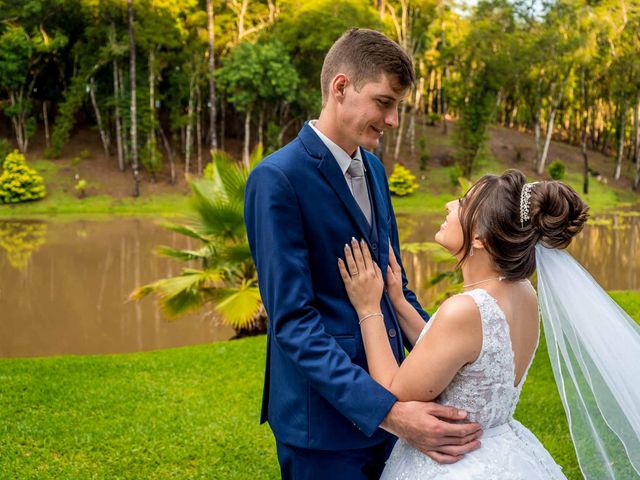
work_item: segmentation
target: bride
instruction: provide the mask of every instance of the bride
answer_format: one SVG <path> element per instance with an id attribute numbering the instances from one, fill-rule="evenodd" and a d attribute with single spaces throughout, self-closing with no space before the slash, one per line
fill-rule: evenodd
<path id="1" fill-rule="evenodd" d="M 639 335 L 623 312 L 608 303 L 608 297 L 564 250 L 586 222 L 588 208 L 572 188 L 558 181 L 527 183 L 522 173 L 512 169 L 501 176 L 485 175 L 459 200 L 447 203 L 447 217 L 434 239 L 457 257 L 464 279 L 464 292 L 445 301 L 427 325 L 402 295 L 402 272 L 391 248 L 386 276 L 379 270 L 364 241 L 345 245 L 345 260 L 337 260 L 347 292 L 357 312 L 371 376 L 401 400 L 434 401 L 466 410 L 469 419 L 483 425 L 482 447 L 450 465 L 439 464 L 399 439 L 382 473 L 382 479 L 566 479 L 561 470 L 534 435 L 512 417 L 538 344 L 539 334 L 538 298 L 528 279 L 538 267 L 540 306 L 548 338 L 555 343 L 549 351 L 583 474 L 588 478 L 636 478 L 616 476 L 608 450 L 627 452 L 626 464 L 635 462 L 631 450 L 637 447 L 640 434 L 631 417 L 638 411 L 638 396 L 625 403 L 635 372 L 613 386 L 607 377 L 615 376 L 616 358 L 601 367 L 600 360 L 625 337 L 627 344 L 640 353 Z M 404 333 L 414 349 L 400 367 L 392 354 L 379 306 L 386 278 L 386 288 Z M 600 306 L 605 319 L 619 328 L 602 328 L 583 335 L 574 317 L 566 307 L 572 302 Z M 606 396 L 606 406 L 599 403 Z"/>

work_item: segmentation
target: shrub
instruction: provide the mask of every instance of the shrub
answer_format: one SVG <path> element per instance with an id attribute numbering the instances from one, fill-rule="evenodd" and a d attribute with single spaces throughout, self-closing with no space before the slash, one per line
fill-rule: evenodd
<path id="1" fill-rule="evenodd" d="M 27 201 L 36 200 L 44 197 L 46 193 L 43 179 L 35 170 L 27 166 L 25 156 L 15 150 L 7 156 L 3 164 L 3 171 L 0 177 L 0 203 L 17 203 Z"/>
<path id="2" fill-rule="evenodd" d="M 427 145 L 427 141 L 426 137 L 422 136 L 418 141 L 420 153 L 419 160 L 419 167 L 420 171 L 424 171 L 426 167 L 427 163 L 429 159 L 429 153 Z"/>
<path id="3" fill-rule="evenodd" d="M 405 196 L 411 194 L 418 188 L 418 184 L 415 182 L 416 178 L 409 169 L 399 164 L 396 164 L 392 173 L 389 179 L 389 188 L 392 194 L 399 196 Z"/>
<path id="4" fill-rule="evenodd" d="M 561 160 L 557 159 L 550 163 L 548 168 L 549 174 L 553 180 L 561 180 L 565 177 L 566 169 L 565 164 Z"/>
<path id="5" fill-rule="evenodd" d="M 80 178 L 74 187 L 77 193 L 79 198 L 84 198 L 86 195 L 86 190 L 88 185 L 86 180 Z"/>
<path id="6" fill-rule="evenodd" d="M 450 167 L 448 171 L 451 184 L 454 188 L 457 188 L 460 184 L 460 178 L 464 177 L 464 173 L 461 167 L 457 164 L 456 164 L 451 167 Z"/>

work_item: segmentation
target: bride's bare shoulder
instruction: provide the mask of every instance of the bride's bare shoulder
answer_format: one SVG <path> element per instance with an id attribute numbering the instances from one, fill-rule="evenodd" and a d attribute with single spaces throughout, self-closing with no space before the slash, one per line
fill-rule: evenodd
<path id="1" fill-rule="evenodd" d="M 448 298 L 439 308 L 437 316 L 438 320 L 446 319 L 448 323 L 461 327 L 476 323 L 480 320 L 480 313 L 474 299 L 468 295 L 460 294 Z"/>

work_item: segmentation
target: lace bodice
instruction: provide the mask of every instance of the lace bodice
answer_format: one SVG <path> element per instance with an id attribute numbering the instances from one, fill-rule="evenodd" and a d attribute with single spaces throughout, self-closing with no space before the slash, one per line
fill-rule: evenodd
<path id="1" fill-rule="evenodd" d="M 521 380 L 519 385 L 515 386 L 515 365 L 508 323 L 496 300 L 483 289 L 476 289 L 462 294 L 473 298 L 479 310 L 482 324 L 483 336 L 482 348 L 477 360 L 463 367 L 437 399 L 438 403 L 455 406 L 468 412 L 468 418 L 481 424 L 484 429 L 501 425 L 510 420 L 515 410 L 526 375 Z M 430 322 L 426 324 L 418 339 L 422 338 L 436 319 L 437 311 Z"/>
<path id="2" fill-rule="evenodd" d="M 437 399 L 438 403 L 455 406 L 467 411 L 469 420 L 476 421 L 483 427 L 482 446 L 478 450 L 468 453 L 458 462 L 451 464 L 439 464 L 401 439 L 396 444 L 386 464 L 381 480 L 474 480 L 481 479 L 504 480 L 566 480 L 561 469 L 533 434 L 512 417 L 527 373 L 515 387 L 515 365 L 508 323 L 496 300 L 481 288 L 463 293 L 473 298 L 479 310 L 482 324 L 483 342 L 480 354 L 476 360 L 460 369 L 451 382 Z M 436 319 L 437 311 L 431 321 L 426 324 L 418 339 L 422 338 Z"/>

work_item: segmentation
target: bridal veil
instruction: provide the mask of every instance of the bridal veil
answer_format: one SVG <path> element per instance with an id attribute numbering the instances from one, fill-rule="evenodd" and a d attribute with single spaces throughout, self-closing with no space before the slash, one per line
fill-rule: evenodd
<path id="1" fill-rule="evenodd" d="M 580 264 L 567 251 L 547 248 L 539 243 L 536 247 L 536 257 L 538 281 L 538 299 L 550 358 L 556 382 L 565 411 L 581 470 L 586 479 L 640 479 L 640 327 L 609 296 Z"/>

